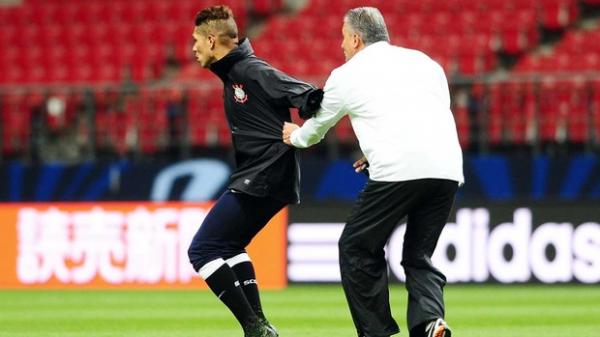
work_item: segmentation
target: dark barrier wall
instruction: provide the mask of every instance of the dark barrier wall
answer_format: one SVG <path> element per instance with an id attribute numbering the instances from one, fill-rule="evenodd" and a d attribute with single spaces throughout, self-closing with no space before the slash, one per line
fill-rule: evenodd
<path id="1" fill-rule="evenodd" d="M 449 283 L 587 283 L 600 284 L 600 205 L 596 202 L 564 202 L 524 203 L 508 202 L 466 203 L 458 201 L 440 238 L 433 260 L 434 264 L 445 273 Z M 347 215 L 351 208 L 351 203 L 308 203 L 290 208 L 290 224 L 288 228 L 288 277 L 291 282 L 339 282 L 339 275 L 337 242 L 342 230 Z M 405 276 L 400 264 L 405 223 L 401 222 L 393 234 L 386 249 L 391 279 L 402 282 Z"/>
<path id="2" fill-rule="evenodd" d="M 124 161 L 105 163 L 89 163 L 69 166 L 57 164 L 49 164 L 41 166 L 29 166 L 18 163 L 4 164 L 0 169 L 0 200 L 13 202 L 20 201 L 77 201 L 144 200 L 163 201 L 167 200 L 206 201 L 214 199 L 224 188 L 231 170 L 229 165 L 225 160 L 214 158 L 201 158 L 193 160 L 171 163 L 160 163 L 150 162 L 144 163 Z"/>
<path id="3" fill-rule="evenodd" d="M 0 201 L 74 201 L 113 200 L 174 200 L 199 201 L 210 200 L 218 196 L 226 185 L 232 165 L 225 157 L 205 157 L 192 160 L 173 163 L 123 161 L 104 163 L 89 163 L 69 166 L 57 164 L 48 164 L 41 166 L 29 166 L 17 162 L 0 165 Z M 561 157 L 504 155 L 489 156 L 470 156 L 465 158 L 464 168 L 466 183 L 459 191 L 459 200 L 600 200 L 600 161 L 597 155 L 577 155 Z M 364 175 L 355 173 L 351 166 L 352 160 L 327 161 L 306 157 L 302 162 L 302 199 L 307 201 L 314 200 L 354 200 L 367 179 Z"/>

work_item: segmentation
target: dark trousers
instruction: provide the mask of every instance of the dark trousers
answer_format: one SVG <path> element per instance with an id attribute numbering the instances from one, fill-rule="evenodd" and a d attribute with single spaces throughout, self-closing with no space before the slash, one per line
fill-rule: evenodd
<path id="1" fill-rule="evenodd" d="M 445 276 L 433 266 L 430 259 L 451 210 L 458 185 L 456 181 L 437 179 L 421 179 L 401 182 L 381 182 L 369 181 L 359 197 L 350 216 L 339 241 L 340 263 L 342 282 L 353 320 L 359 336 L 370 337 L 386 337 L 399 332 L 399 328 L 391 314 L 389 299 L 387 267 L 384 248 L 395 227 L 407 215 L 407 225 L 404 240 L 402 264 L 406 274 L 406 286 L 409 298 L 408 303 L 407 318 L 409 330 L 429 320 L 444 317 L 443 288 L 446 282 Z"/>
<path id="2" fill-rule="evenodd" d="M 242 193 L 226 191 L 218 200 L 207 215 L 192 241 L 188 251 L 189 260 L 197 272 L 206 263 L 219 258 L 227 259 L 245 252 L 245 248 L 256 235 L 269 221 L 274 215 L 284 207 L 287 203 L 268 197 L 257 197 Z"/>

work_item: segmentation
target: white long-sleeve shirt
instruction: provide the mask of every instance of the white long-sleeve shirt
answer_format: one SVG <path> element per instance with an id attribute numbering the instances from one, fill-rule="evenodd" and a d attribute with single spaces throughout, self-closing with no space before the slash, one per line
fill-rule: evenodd
<path id="1" fill-rule="evenodd" d="M 362 151 L 369 163 L 370 178 L 375 181 L 402 181 L 426 178 L 442 178 L 463 183 L 462 154 L 458 139 L 455 123 L 450 107 L 450 99 L 447 80 L 442 67 L 422 52 L 391 45 L 386 42 L 377 42 L 363 49 L 347 62 L 332 72 L 326 83 L 321 108 L 314 116 L 291 134 L 291 143 L 296 147 L 304 148 L 318 143 L 329 129 L 339 121 L 344 115 L 348 114 Z"/>

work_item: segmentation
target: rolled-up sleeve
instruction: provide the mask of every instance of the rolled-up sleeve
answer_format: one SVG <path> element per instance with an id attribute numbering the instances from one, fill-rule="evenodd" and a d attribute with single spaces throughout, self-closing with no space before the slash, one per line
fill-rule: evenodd
<path id="1" fill-rule="evenodd" d="M 321 141 L 328 130 L 338 122 L 346 113 L 344 106 L 344 93 L 339 76 L 334 70 L 325 85 L 323 99 L 321 107 L 314 117 L 309 119 L 298 129 L 293 132 L 290 137 L 290 141 L 295 147 L 302 148 L 309 147 Z"/>

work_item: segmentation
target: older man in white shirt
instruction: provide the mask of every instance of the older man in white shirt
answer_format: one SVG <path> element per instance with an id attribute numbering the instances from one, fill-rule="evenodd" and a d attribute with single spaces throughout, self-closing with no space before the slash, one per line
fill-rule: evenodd
<path id="1" fill-rule="evenodd" d="M 391 315 L 384 248 L 393 230 L 406 215 L 407 221 L 402 262 L 406 275 L 406 285 L 409 295 L 407 317 L 411 337 L 450 337 L 452 332 L 444 320 L 443 288 L 446 282 L 445 276 L 433 266 L 430 259 L 451 210 L 457 188 L 464 181 L 462 169 L 462 155 L 451 110 L 448 84 L 442 67 L 422 52 L 390 45 L 387 29 L 382 15 L 376 8 L 363 7 L 350 10 L 344 17 L 342 46 L 347 62 L 332 72 L 326 83 L 320 110 L 301 127 L 287 122 L 283 130 L 283 142 L 303 149 L 319 142 L 328 130 L 344 116 L 348 114 L 365 157 L 354 164 L 358 173 L 368 167 L 370 179 L 361 193 L 349 218 L 339 242 L 342 283 L 359 337 L 386 337 L 399 332 L 399 327 Z"/>

